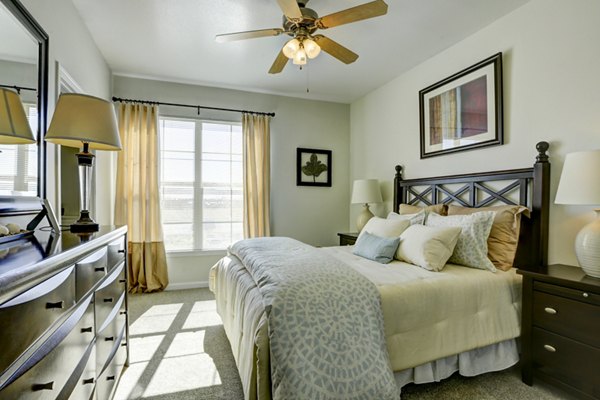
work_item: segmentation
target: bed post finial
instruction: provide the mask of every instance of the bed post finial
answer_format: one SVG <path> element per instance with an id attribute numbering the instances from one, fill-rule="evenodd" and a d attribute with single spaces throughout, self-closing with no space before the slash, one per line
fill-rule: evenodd
<path id="1" fill-rule="evenodd" d="M 396 165 L 395 168 L 396 172 L 394 180 L 394 194 L 393 211 L 398 213 L 399 209 L 399 204 L 403 201 L 403 196 L 402 187 L 399 185 L 402 180 L 402 173 L 403 167 L 400 165 Z"/>
<path id="2" fill-rule="evenodd" d="M 538 152 L 536 159 L 537 162 L 548 162 L 548 156 L 546 152 L 548 151 L 549 147 L 550 146 L 548 142 L 544 141 L 541 141 L 536 144 L 536 148 Z"/>

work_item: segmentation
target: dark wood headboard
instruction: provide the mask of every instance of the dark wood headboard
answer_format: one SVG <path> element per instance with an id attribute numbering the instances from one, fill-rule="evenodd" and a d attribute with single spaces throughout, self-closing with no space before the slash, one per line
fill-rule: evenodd
<path id="1" fill-rule="evenodd" d="M 451 204 L 475 208 L 496 205 L 522 205 L 528 207 L 531 212 L 530 218 L 522 217 L 519 242 L 514 266 L 523 269 L 535 269 L 535 267 L 547 265 L 550 192 L 550 166 L 547 153 L 550 145 L 546 142 L 539 142 L 536 146 L 538 153 L 533 167 L 520 169 L 404 180 L 402 176 L 402 167 L 397 164 L 394 182 L 394 199 L 393 208 L 396 213 L 401 203 L 416 205 Z M 494 181 L 506 181 L 507 185 L 500 189 L 492 188 L 486 184 Z M 510 199 L 516 193 L 519 201 Z"/>

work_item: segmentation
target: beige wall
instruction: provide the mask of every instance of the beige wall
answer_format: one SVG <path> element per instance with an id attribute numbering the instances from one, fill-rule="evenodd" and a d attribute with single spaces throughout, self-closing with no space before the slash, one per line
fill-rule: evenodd
<path id="1" fill-rule="evenodd" d="M 115 76 L 113 81 L 114 95 L 119 97 L 143 99 L 241 109 L 275 112 L 276 116 L 271 123 L 271 222 L 273 235 L 291 237 L 313 245 L 328 246 L 338 244 L 337 232 L 348 230 L 349 194 L 349 105 L 329 102 L 303 100 L 294 98 L 207 87 Z M 296 187 L 296 147 L 329 149 L 333 151 L 332 188 L 306 187 Z M 204 254 L 169 256 L 170 280 L 174 287 L 182 287 L 191 282 L 207 282 L 209 269 L 220 256 Z M 241 113 L 211 112 L 203 110 L 200 117 L 220 120 L 241 121 Z M 161 107 L 161 112 L 173 116 L 196 116 L 198 111 L 179 108 Z"/>
<path id="2" fill-rule="evenodd" d="M 49 36 L 49 71 L 48 122 L 50 122 L 54 109 L 56 99 L 57 61 L 70 74 L 86 93 L 107 99 L 111 96 L 111 72 L 109 68 L 74 6 L 70 0 L 54 0 L 50 1 L 22 0 L 24 5 L 46 32 Z M 114 201 L 114 195 L 111 182 L 114 177 L 114 172 L 112 168 L 112 155 L 108 152 L 99 152 L 97 157 L 96 190 L 96 219 L 99 223 L 107 224 L 112 221 L 112 205 Z M 59 201 L 60 183 L 58 179 L 58 162 L 54 145 L 48 143 L 47 150 L 47 196 L 54 204 L 56 211 L 60 210 Z M 74 190 L 78 189 L 74 182 Z"/>
<path id="3" fill-rule="evenodd" d="M 405 177 L 409 178 L 527 167 L 532 165 L 536 153 L 534 147 L 539 140 L 551 142 L 552 181 L 551 198 L 554 198 L 565 154 L 583 149 L 600 148 L 600 80 L 598 76 L 600 61 L 600 22 L 600 2 L 596 0 L 534 0 L 350 105 L 351 107 L 350 179 L 375 177 L 383 181 L 386 206 L 376 210 L 380 215 L 391 208 L 394 165 L 401 164 L 405 167 Z M 418 91 L 491 55 L 503 51 L 504 75 L 505 145 L 419 160 L 419 118 Z M 576 263 L 573 248 L 574 237 L 579 229 L 594 217 L 591 207 L 551 205 L 549 262 Z M 353 205 L 350 215 L 351 222 L 359 209 Z"/>

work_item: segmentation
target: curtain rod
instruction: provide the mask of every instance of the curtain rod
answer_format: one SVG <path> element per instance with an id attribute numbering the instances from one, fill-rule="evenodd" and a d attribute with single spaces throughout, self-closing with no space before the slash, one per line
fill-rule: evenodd
<path id="1" fill-rule="evenodd" d="M 274 117 L 275 113 L 251 111 L 245 110 L 225 108 L 213 107 L 206 106 L 185 104 L 154 101 L 145 100 L 127 99 L 116 97 L 112 97 L 113 102 L 123 102 L 136 103 L 158 105 L 174 106 L 177 107 L 193 108 L 198 110 L 198 113 L 202 109 L 222 111 L 235 112 L 246 113 L 260 115 L 264 115 Z"/>
<path id="2" fill-rule="evenodd" d="M 23 90 L 33 91 L 37 92 L 37 89 L 35 88 L 23 87 L 24 86 L 8 85 L 0 84 L 0 87 L 4 88 L 8 88 L 16 90 L 19 95 L 20 93 L 20 91 Z"/>

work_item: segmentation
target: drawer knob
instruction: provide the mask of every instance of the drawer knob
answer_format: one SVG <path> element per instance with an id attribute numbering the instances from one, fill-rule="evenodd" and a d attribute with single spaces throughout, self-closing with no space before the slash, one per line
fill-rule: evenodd
<path id="1" fill-rule="evenodd" d="M 91 327 L 86 327 L 88 328 L 83 328 L 81 329 L 81 333 L 91 333 L 93 328 Z"/>
<path id="2" fill-rule="evenodd" d="M 585 298 L 588 298 L 589 296 L 590 295 L 586 292 L 583 292 L 582 296 Z"/>
<path id="3" fill-rule="evenodd" d="M 127 346 L 127 342 L 125 342 L 121 343 L 122 348 L 123 347 L 126 347 Z"/>
<path id="4" fill-rule="evenodd" d="M 46 305 L 46 309 L 62 309 L 64 306 L 64 301 L 60 301 L 58 302 L 47 302 Z"/>
<path id="5" fill-rule="evenodd" d="M 112 303 L 114 299 L 112 297 L 110 298 L 105 298 L 102 300 L 106 303 Z"/>
<path id="6" fill-rule="evenodd" d="M 120 313 L 118 314 L 122 315 L 126 315 L 127 313 L 127 311 L 120 311 Z"/>
<path id="7" fill-rule="evenodd" d="M 548 344 L 544 345 L 544 349 L 550 352 L 556 352 L 556 348 L 550 345 L 546 345 Z"/>
<path id="8" fill-rule="evenodd" d="M 119 248 L 118 253 L 120 253 L 124 254 L 125 252 L 125 250 L 124 249 L 120 249 Z"/>
<path id="9" fill-rule="evenodd" d="M 91 378 L 87 379 L 83 379 L 83 385 L 92 384 L 94 383 L 94 378 Z"/>
<path id="10" fill-rule="evenodd" d="M 546 313 L 554 315 L 555 314 L 557 314 L 557 312 L 554 308 L 548 307 L 547 306 L 544 310 Z"/>
<path id="11" fill-rule="evenodd" d="M 32 386 L 32 390 L 34 391 L 49 390 L 53 390 L 53 387 L 54 381 L 43 384 L 33 384 Z"/>
<path id="12" fill-rule="evenodd" d="M 121 279 L 120 278 L 119 283 L 124 283 L 127 281 L 125 279 Z"/>
<path id="13" fill-rule="evenodd" d="M 115 376 L 114 375 L 112 376 L 107 376 L 106 379 L 107 381 L 114 380 L 115 380 Z"/>
<path id="14" fill-rule="evenodd" d="M 114 337 L 107 337 L 106 336 L 105 341 L 114 341 Z"/>
<path id="15" fill-rule="evenodd" d="M 93 270 L 95 270 L 95 272 L 105 272 L 105 267 L 97 267 Z"/>

